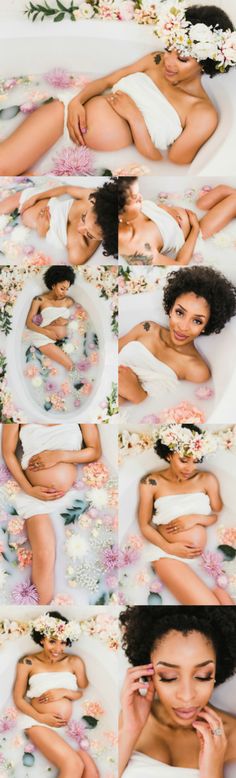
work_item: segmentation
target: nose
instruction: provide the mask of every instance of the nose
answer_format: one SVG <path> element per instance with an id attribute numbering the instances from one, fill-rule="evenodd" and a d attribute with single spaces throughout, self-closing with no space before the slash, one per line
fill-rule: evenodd
<path id="1" fill-rule="evenodd" d="M 180 702 L 184 703 L 189 706 L 193 701 L 194 697 L 194 691 L 192 683 L 192 679 L 187 677 L 180 679 L 178 686 L 178 689 L 176 693 L 176 697 Z"/>

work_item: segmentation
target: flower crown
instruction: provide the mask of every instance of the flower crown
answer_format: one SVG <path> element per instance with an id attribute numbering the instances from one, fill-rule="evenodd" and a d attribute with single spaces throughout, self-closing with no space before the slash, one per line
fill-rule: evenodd
<path id="1" fill-rule="evenodd" d="M 75 621 L 72 620 L 67 623 L 60 619 L 45 614 L 30 622 L 30 627 L 31 635 L 33 630 L 34 630 L 42 634 L 42 636 L 50 638 L 56 638 L 65 643 L 68 639 L 75 642 L 79 638 L 81 631 L 79 624 Z"/>
<path id="2" fill-rule="evenodd" d="M 204 430 L 199 433 L 199 432 L 186 428 L 179 424 L 169 424 L 161 427 L 158 433 L 158 439 L 172 451 L 183 457 L 192 457 L 195 459 L 200 460 L 205 456 L 210 454 L 216 451 L 217 445 L 215 440 L 211 434 Z"/>
<path id="3" fill-rule="evenodd" d="M 209 58 L 216 62 L 216 70 L 222 73 L 230 66 L 236 66 L 236 31 L 229 30 L 224 31 L 217 26 L 215 27 L 200 23 L 193 24 L 187 21 L 185 15 L 186 8 L 184 8 L 181 0 L 177 1 L 170 6 L 168 11 L 164 10 L 158 15 L 157 24 L 153 32 L 164 41 L 164 47 L 170 50 L 176 49 L 184 55 L 188 57 L 192 57 L 198 61 L 202 61 Z"/>

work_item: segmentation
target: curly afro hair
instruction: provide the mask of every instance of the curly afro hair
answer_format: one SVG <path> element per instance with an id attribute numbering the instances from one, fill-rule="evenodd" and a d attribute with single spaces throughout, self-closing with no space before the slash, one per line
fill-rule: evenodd
<path id="1" fill-rule="evenodd" d="M 167 445 L 163 444 L 159 438 L 157 436 L 157 438 L 154 445 L 154 449 L 157 455 L 162 459 L 166 461 L 169 461 L 170 456 L 174 453 Z M 188 429 L 199 434 L 201 434 L 201 429 L 197 426 L 195 424 L 187 423 L 183 423 L 180 427 Z M 198 461 L 202 461 L 204 460 L 200 460 Z"/>
<path id="2" fill-rule="evenodd" d="M 41 632 L 40 632 L 33 628 L 31 632 L 31 636 L 35 643 L 39 645 L 42 645 L 42 640 L 43 642 L 44 637 Z M 68 619 L 56 611 L 51 611 L 46 613 L 46 615 L 64 622 L 66 624 L 68 623 Z M 69 648 L 72 644 L 72 643 L 70 639 L 66 639 L 66 644 Z"/>
<path id="3" fill-rule="evenodd" d="M 75 273 L 73 269 L 69 266 L 65 265 L 52 266 L 48 268 L 43 277 L 46 287 L 51 290 L 55 284 L 67 281 L 69 282 L 70 286 L 75 283 Z"/>
<path id="4" fill-rule="evenodd" d="M 192 24 L 204 24 L 208 26 L 220 29 L 224 31 L 229 30 L 234 31 L 234 27 L 230 19 L 224 10 L 214 5 L 212 6 L 205 6 L 195 5 L 186 9 L 185 14 L 186 20 Z M 217 63 L 212 59 L 208 58 L 199 62 L 204 72 L 212 78 L 220 72 L 216 67 Z M 229 66 L 227 66 L 225 73 L 229 70 Z"/>
<path id="5" fill-rule="evenodd" d="M 209 335 L 213 333 L 220 333 L 226 324 L 236 312 L 236 287 L 221 273 L 210 267 L 202 266 L 204 267 L 192 266 L 193 267 L 180 268 L 177 272 L 173 271 L 168 275 L 167 282 L 164 288 L 163 301 L 165 313 L 169 314 L 178 297 L 184 294 L 193 292 L 197 297 L 201 297 L 205 299 L 209 305 L 210 309 L 210 318 L 204 329 L 204 334 Z"/>
<path id="6" fill-rule="evenodd" d="M 130 188 L 138 179 L 139 178 L 135 176 L 131 177 L 128 177 L 122 176 L 118 178 L 118 214 L 122 213 L 123 212 L 127 202 L 127 198 L 129 193 Z"/>
<path id="7" fill-rule="evenodd" d="M 216 667 L 216 685 L 220 684 L 235 673 L 236 669 L 236 606 L 223 606 L 219 607 L 209 606 L 196 606 L 192 609 L 187 606 L 163 606 L 159 609 L 155 606 L 134 606 L 126 609 L 120 616 L 120 622 L 123 634 L 122 645 L 126 655 L 133 666 L 137 666 L 149 663 L 152 650 L 158 641 L 165 635 L 174 630 L 186 635 L 194 631 L 199 632 L 211 641 L 215 649 L 217 658 Z"/>
<path id="8" fill-rule="evenodd" d="M 118 195 L 117 180 L 114 178 L 107 182 L 101 187 L 92 192 L 89 198 L 93 206 L 93 210 L 96 215 L 96 223 L 98 224 L 102 231 L 103 236 L 102 243 L 104 249 L 103 256 L 112 256 L 117 259 L 118 257 Z"/>

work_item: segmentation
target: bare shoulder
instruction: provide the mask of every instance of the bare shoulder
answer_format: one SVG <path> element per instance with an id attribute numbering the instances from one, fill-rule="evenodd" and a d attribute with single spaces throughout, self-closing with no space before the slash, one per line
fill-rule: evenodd
<path id="1" fill-rule="evenodd" d="M 219 117 L 216 108 L 206 95 L 206 98 L 203 98 L 196 101 L 189 112 L 189 122 L 194 123 L 198 120 L 204 121 L 204 125 L 205 132 L 210 134 L 215 130 L 217 126 L 219 121 Z"/>
<path id="2" fill-rule="evenodd" d="M 27 665 L 25 666 L 31 667 L 32 666 L 34 662 L 34 658 L 33 655 L 27 655 L 22 657 L 18 660 L 18 664 L 23 665 Z"/>
<path id="3" fill-rule="evenodd" d="M 159 473 L 155 472 L 151 472 L 143 476 L 140 481 L 140 484 L 146 485 L 155 488 L 158 484 L 159 477 Z"/>
<path id="4" fill-rule="evenodd" d="M 140 323 L 140 327 L 146 332 L 154 332 L 159 329 L 159 325 L 157 323 L 150 320 L 147 320 Z"/>
<path id="5" fill-rule="evenodd" d="M 209 367 L 202 357 L 197 352 L 189 359 L 188 366 L 188 375 L 187 379 L 196 383 L 202 383 L 209 380 L 211 377 L 211 372 Z"/>
<path id="6" fill-rule="evenodd" d="M 201 471 L 200 476 L 201 480 L 204 481 L 205 485 L 208 486 L 215 484 L 218 484 L 218 480 L 214 473 L 206 471 Z"/>
<path id="7" fill-rule="evenodd" d="M 80 668 L 84 666 L 84 663 L 82 659 L 77 655 L 69 655 L 69 663 L 72 668 L 77 669 L 75 668 Z"/>

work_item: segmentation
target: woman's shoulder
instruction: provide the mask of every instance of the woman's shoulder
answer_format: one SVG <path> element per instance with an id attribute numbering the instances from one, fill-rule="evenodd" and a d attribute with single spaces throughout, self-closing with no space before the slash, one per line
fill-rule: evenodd
<path id="1" fill-rule="evenodd" d="M 155 471 L 153 471 L 145 475 L 140 479 L 140 483 L 148 486 L 155 487 L 158 485 L 158 482 L 160 478 L 160 473 Z"/>
<path id="2" fill-rule="evenodd" d="M 35 659 L 36 661 L 37 655 L 35 654 L 28 654 L 22 657 L 18 660 L 18 664 L 27 665 L 25 666 L 32 667 L 35 663 Z"/>
<path id="3" fill-rule="evenodd" d="M 144 330 L 146 332 L 155 333 L 160 330 L 160 326 L 157 322 L 150 320 L 147 320 L 140 322 L 140 329 Z"/>

